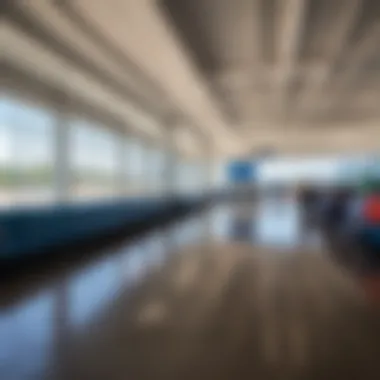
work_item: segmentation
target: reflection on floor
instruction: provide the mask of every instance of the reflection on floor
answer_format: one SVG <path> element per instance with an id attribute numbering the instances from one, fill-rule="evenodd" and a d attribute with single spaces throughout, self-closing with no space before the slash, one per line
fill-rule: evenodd
<path id="1" fill-rule="evenodd" d="M 281 200 L 265 199 L 256 207 L 250 206 L 245 204 L 238 206 L 232 208 L 228 206 L 216 209 L 212 219 L 213 227 L 211 235 L 211 239 L 222 241 L 230 240 L 245 241 L 257 246 L 269 247 L 276 250 L 284 251 L 302 246 L 319 250 L 323 247 L 323 240 L 318 231 L 304 229 L 301 220 L 301 211 L 296 201 L 292 200 Z"/>
<path id="2" fill-rule="evenodd" d="M 31 294 L 25 292 L 29 285 L 9 284 L 7 289 L 2 290 L 0 300 L 0 378 L 5 380 L 52 378 L 68 379 L 103 378 L 101 374 L 92 372 L 93 363 L 84 361 L 80 362 L 70 355 L 80 352 L 82 345 L 87 346 L 93 329 L 105 325 L 112 325 L 112 312 L 114 305 L 122 299 L 125 304 L 133 293 L 133 287 L 153 269 L 159 267 L 166 258 L 185 246 L 207 241 L 227 242 L 233 240 L 261 246 L 267 246 L 280 253 L 298 245 L 311 247 L 317 252 L 321 249 L 322 241 L 316 232 L 301 229 L 298 205 L 293 201 L 279 201 L 275 203 L 269 200 L 261 203 L 256 207 L 247 204 L 223 206 L 178 223 L 163 230 L 159 229 L 142 238 L 121 245 L 79 267 L 73 266 L 69 271 L 46 278 L 33 277 L 33 282 L 40 282 L 41 286 Z M 160 307 L 152 306 L 151 314 L 160 314 Z M 116 370 L 102 367 L 108 375 Z M 106 345 L 110 342 L 105 341 L 97 344 Z M 15 293 L 12 288 L 22 289 Z M 66 373 L 68 368 L 75 372 Z"/>

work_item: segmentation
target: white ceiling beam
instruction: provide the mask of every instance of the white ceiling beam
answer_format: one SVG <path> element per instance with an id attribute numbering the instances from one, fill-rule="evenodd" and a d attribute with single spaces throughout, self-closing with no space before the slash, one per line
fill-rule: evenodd
<path id="1" fill-rule="evenodd" d="M 224 42 L 228 55 L 232 51 L 236 52 L 230 58 L 231 64 L 226 63 L 226 67 L 218 71 L 209 74 L 212 80 L 224 87 L 234 90 L 246 89 L 253 86 L 257 78 L 263 78 L 262 53 L 262 8 L 261 10 L 262 0 L 235 0 L 235 2 L 229 4 L 235 9 L 233 20 L 228 20 L 223 26 L 227 33 L 232 33 L 228 25 L 234 24 L 233 30 L 234 36 L 232 42 L 235 46 L 231 49 L 225 39 Z"/>
<path id="2" fill-rule="evenodd" d="M 340 89 L 344 89 L 346 84 L 355 76 L 363 64 L 376 53 L 378 52 L 380 41 L 380 24 L 376 23 L 369 30 L 357 46 L 351 51 L 349 55 L 346 59 L 350 63 L 344 71 L 339 75 L 334 83 L 335 88 Z"/>
<path id="3" fill-rule="evenodd" d="M 375 23 L 368 31 L 363 38 L 344 60 L 350 63 L 341 73 L 337 75 L 333 83 L 333 88 L 330 90 L 327 105 L 323 112 L 327 112 L 340 104 L 344 104 L 351 96 L 350 91 L 346 91 L 353 78 L 357 75 L 361 68 L 373 55 L 377 53 L 380 42 L 380 24 Z"/>
<path id="4" fill-rule="evenodd" d="M 354 26 L 361 9 L 363 0 L 346 0 L 341 14 L 336 15 L 336 21 L 334 31 L 326 36 L 326 45 L 327 57 L 326 61 L 319 71 L 309 77 L 308 84 L 306 88 L 306 93 L 303 94 L 299 104 L 301 108 L 307 107 L 311 107 L 314 103 L 321 91 L 330 80 L 333 74 L 335 65 L 342 52 L 346 46 L 350 33 Z"/>
<path id="5" fill-rule="evenodd" d="M 279 65 L 270 65 L 258 67 L 246 64 L 242 64 L 241 67 L 233 66 L 210 75 L 212 81 L 232 90 L 246 92 L 247 89 L 251 89 L 251 92 L 255 92 L 258 88 L 262 88 L 263 85 L 267 85 L 269 89 L 277 88 L 281 83 L 280 79 L 283 72 L 283 67 Z M 324 70 L 324 66 L 323 62 L 317 61 L 301 65 L 296 63 L 293 67 L 294 72 L 297 72 L 297 75 L 303 78 L 315 77 L 321 75 L 320 73 Z"/>
<path id="6" fill-rule="evenodd" d="M 349 54 L 343 59 L 350 64 L 345 69 L 329 81 L 332 83 L 328 88 L 327 94 L 323 91 L 321 91 L 320 96 L 314 98 L 314 105 L 307 111 L 310 112 L 318 113 L 322 112 L 326 113 L 330 112 L 335 108 L 348 102 L 351 97 L 352 99 L 352 94 L 347 88 L 355 76 L 357 76 L 361 68 L 373 55 L 377 53 L 380 42 L 380 24 L 376 23 L 370 28 L 360 42 L 354 48 L 350 50 Z"/>
<path id="7" fill-rule="evenodd" d="M 223 38 L 221 42 L 224 46 L 226 56 L 231 58 L 232 61 L 241 60 L 245 60 L 247 65 L 251 66 L 251 75 L 254 68 L 262 59 L 262 46 L 261 25 L 262 19 L 261 0 L 244 0 L 224 1 L 217 0 L 216 3 L 219 4 L 218 13 L 222 10 L 227 14 L 223 19 L 223 23 L 220 27 L 227 36 L 219 36 Z M 229 6 L 222 6 L 226 4 Z"/>
<path id="8" fill-rule="evenodd" d="M 250 70 L 254 70 L 253 74 L 256 75 L 256 68 L 260 68 L 263 63 L 263 58 L 262 54 L 263 48 L 262 43 L 263 39 L 262 32 L 262 21 L 263 17 L 262 6 L 262 0 L 244 0 L 249 5 L 247 5 L 249 13 L 248 14 L 251 18 L 251 22 L 252 28 L 250 32 L 252 33 L 252 37 L 254 46 L 249 48 L 253 51 L 253 58 L 255 63 L 255 67 Z"/>
<path id="9" fill-rule="evenodd" d="M 299 48 L 302 42 L 302 33 L 304 25 L 306 4 L 307 0 L 283 0 L 278 3 L 282 6 L 279 11 L 279 29 L 276 33 L 279 39 L 277 48 L 279 64 L 281 68 L 278 79 L 279 82 L 277 87 L 279 98 L 279 104 L 282 109 L 286 104 L 287 90 L 295 74 L 295 66 L 297 65 Z"/>
<path id="10" fill-rule="evenodd" d="M 302 126 L 287 131 L 288 138 L 283 138 L 283 134 L 279 133 L 276 129 L 268 130 L 266 135 L 252 129 L 250 134 L 247 133 L 247 139 L 251 139 L 252 143 L 251 148 L 261 148 L 264 146 L 270 146 L 277 152 L 297 152 L 302 151 L 309 154 L 319 152 L 323 153 L 332 152 L 336 153 L 345 152 L 355 152 L 373 150 L 378 150 L 378 140 L 373 138 L 378 132 L 378 128 L 376 122 L 361 124 L 355 123 L 340 125 L 337 124 L 331 128 L 322 130 L 318 128 L 305 130 Z"/>

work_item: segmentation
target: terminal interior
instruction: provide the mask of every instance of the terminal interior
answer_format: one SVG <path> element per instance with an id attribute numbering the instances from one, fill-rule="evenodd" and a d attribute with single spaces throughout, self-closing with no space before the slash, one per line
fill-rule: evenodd
<path id="1" fill-rule="evenodd" d="M 380 92 L 380 1 L 368 0 L 10 0 L 0 6 L 0 378 L 6 380 L 53 379 L 224 379 L 247 378 L 251 349 L 248 340 L 242 349 L 239 342 L 252 332 L 247 316 L 265 308 L 266 295 L 254 302 L 255 276 L 277 283 L 276 289 L 291 287 L 295 295 L 266 317 L 276 314 L 276 327 L 280 330 L 288 310 L 314 310 L 313 297 L 301 292 L 315 285 L 322 305 L 331 301 L 329 277 L 333 272 L 354 286 L 375 314 L 380 304 L 380 119 L 378 103 Z M 372 349 L 363 337 L 351 361 L 380 356 L 380 335 L 371 330 L 378 343 Z M 262 369 L 261 379 L 312 379 L 316 377 L 287 377 L 286 370 L 270 375 Z M 366 320 L 356 320 L 357 330 L 369 328 Z M 343 305 L 336 320 L 344 321 L 348 318 Z M 380 371 L 367 375 L 352 379 L 376 379 Z M 330 378 L 327 365 L 318 378 Z M 278 269 L 260 271 L 260 264 Z M 283 361 L 292 360 L 284 347 Z"/>

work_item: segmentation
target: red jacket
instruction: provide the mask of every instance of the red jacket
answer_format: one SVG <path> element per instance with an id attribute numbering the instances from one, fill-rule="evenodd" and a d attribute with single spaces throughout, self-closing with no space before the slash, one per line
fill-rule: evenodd
<path id="1" fill-rule="evenodd" d="M 371 223 L 376 223 L 376 224 L 380 223 L 380 195 L 376 194 L 377 195 L 372 195 L 365 199 L 364 204 L 364 211 L 363 209 L 365 221 Z"/>

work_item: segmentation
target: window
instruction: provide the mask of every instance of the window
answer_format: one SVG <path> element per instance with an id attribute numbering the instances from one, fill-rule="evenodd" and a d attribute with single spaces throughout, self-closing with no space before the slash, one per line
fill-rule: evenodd
<path id="1" fill-rule="evenodd" d="M 181 160 L 176 151 L 172 150 L 163 150 L 161 157 L 161 189 L 162 193 L 170 193 L 178 191 L 179 187 L 179 181 Z"/>
<path id="2" fill-rule="evenodd" d="M 302 158 L 293 157 L 291 158 L 283 157 L 285 158 L 272 159 L 263 162 L 258 169 L 258 180 L 261 182 L 285 182 L 289 183 L 301 181 L 326 181 L 324 182 L 334 181 L 337 177 L 339 166 L 339 159 L 334 157 Z"/>
<path id="3" fill-rule="evenodd" d="M 127 147 L 128 151 L 126 156 L 128 161 L 126 166 L 127 170 L 128 186 L 128 195 L 135 195 L 137 196 L 142 194 L 144 190 L 144 148 L 141 142 L 138 138 L 134 137 L 129 139 L 127 143 Z"/>
<path id="4" fill-rule="evenodd" d="M 146 153 L 146 189 L 149 194 L 153 195 L 157 195 L 161 194 L 164 188 L 164 174 L 165 156 L 163 151 L 156 146 L 148 146 Z"/>
<path id="5" fill-rule="evenodd" d="M 155 167 L 154 171 L 155 181 L 155 190 L 157 194 L 157 195 L 161 195 L 165 190 L 166 186 L 165 181 L 165 168 L 167 161 L 166 152 L 162 149 L 158 149 L 157 147 L 155 154 Z"/>
<path id="6" fill-rule="evenodd" d="M 206 175 L 205 171 L 205 167 L 203 163 L 202 163 L 200 159 L 198 159 L 193 165 L 193 170 L 194 184 L 195 188 L 198 193 L 202 192 L 205 188 L 206 183 L 205 182 L 205 175 Z"/>
<path id="7" fill-rule="evenodd" d="M 194 190 L 194 184 L 193 169 L 191 161 L 188 159 L 183 159 L 177 168 L 178 182 L 178 191 L 183 194 L 189 194 L 193 192 Z"/>
<path id="8" fill-rule="evenodd" d="M 6 98 L 1 101 L 0 112 L 0 206 L 13 206 L 49 202 L 54 199 L 53 174 L 54 148 L 54 122 L 53 115 L 43 108 L 11 98 Z"/>
<path id="9" fill-rule="evenodd" d="M 73 196 L 78 197 L 98 197 L 109 196 L 117 194 L 118 160 L 118 142 L 117 135 L 99 126 L 83 122 L 77 122 L 72 124 L 71 133 L 71 171 Z"/>

